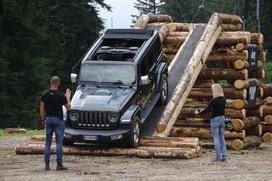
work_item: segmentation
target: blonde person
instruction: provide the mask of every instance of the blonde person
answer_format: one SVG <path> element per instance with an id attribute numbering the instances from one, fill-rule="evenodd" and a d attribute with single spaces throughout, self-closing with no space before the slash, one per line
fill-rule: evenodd
<path id="1" fill-rule="evenodd" d="M 224 114 L 226 101 L 224 97 L 224 94 L 222 88 L 219 84 L 213 84 L 212 87 L 213 98 L 205 109 L 199 112 L 197 109 L 195 112 L 197 114 L 204 114 L 210 112 L 211 112 L 211 128 L 214 144 L 215 151 L 216 153 L 216 157 L 213 161 L 213 162 L 220 161 L 226 161 L 227 159 L 227 153 L 226 144 L 224 136 L 225 121 L 225 117 Z"/>

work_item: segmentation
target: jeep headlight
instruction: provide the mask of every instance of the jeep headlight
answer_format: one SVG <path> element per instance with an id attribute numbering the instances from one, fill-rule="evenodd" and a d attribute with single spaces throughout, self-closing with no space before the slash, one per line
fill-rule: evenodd
<path id="1" fill-rule="evenodd" d="M 76 111 L 71 111 L 69 114 L 69 116 L 72 122 L 73 121 L 77 121 L 79 117 L 79 113 Z"/>
<path id="2" fill-rule="evenodd" d="M 117 122 L 119 118 L 118 114 L 114 113 L 110 113 L 108 116 L 109 121 L 112 123 L 116 123 Z"/>

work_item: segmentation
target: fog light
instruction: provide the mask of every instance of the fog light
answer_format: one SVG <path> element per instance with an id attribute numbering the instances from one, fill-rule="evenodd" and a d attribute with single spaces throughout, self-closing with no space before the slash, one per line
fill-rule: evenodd
<path id="1" fill-rule="evenodd" d="M 64 137 L 68 138 L 72 138 L 71 134 L 67 133 L 64 133 Z"/>
<path id="2" fill-rule="evenodd" d="M 115 135 L 111 136 L 111 140 L 117 140 L 122 138 L 122 134 L 118 135 Z"/>

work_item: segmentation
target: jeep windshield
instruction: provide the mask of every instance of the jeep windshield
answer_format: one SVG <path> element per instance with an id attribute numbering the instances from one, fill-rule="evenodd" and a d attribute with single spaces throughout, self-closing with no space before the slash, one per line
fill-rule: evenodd
<path id="1" fill-rule="evenodd" d="M 105 62 L 96 62 L 86 63 L 81 65 L 80 78 L 80 82 L 84 82 L 92 84 L 106 84 L 127 85 L 131 85 L 135 83 L 136 82 L 135 77 L 136 79 L 136 69 L 134 64 L 132 63 L 123 63 L 121 64 L 117 63 L 107 62 L 103 61 Z"/>

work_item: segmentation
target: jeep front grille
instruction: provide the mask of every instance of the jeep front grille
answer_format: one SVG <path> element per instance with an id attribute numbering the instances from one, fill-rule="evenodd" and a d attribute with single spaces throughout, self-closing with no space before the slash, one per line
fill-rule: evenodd
<path id="1" fill-rule="evenodd" d="M 108 115 L 111 113 L 103 112 L 90 112 L 80 111 L 79 113 L 79 117 L 77 121 L 71 121 L 72 126 L 77 128 L 92 129 L 112 129 L 116 127 L 117 123 L 111 123 L 108 118 Z"/>

